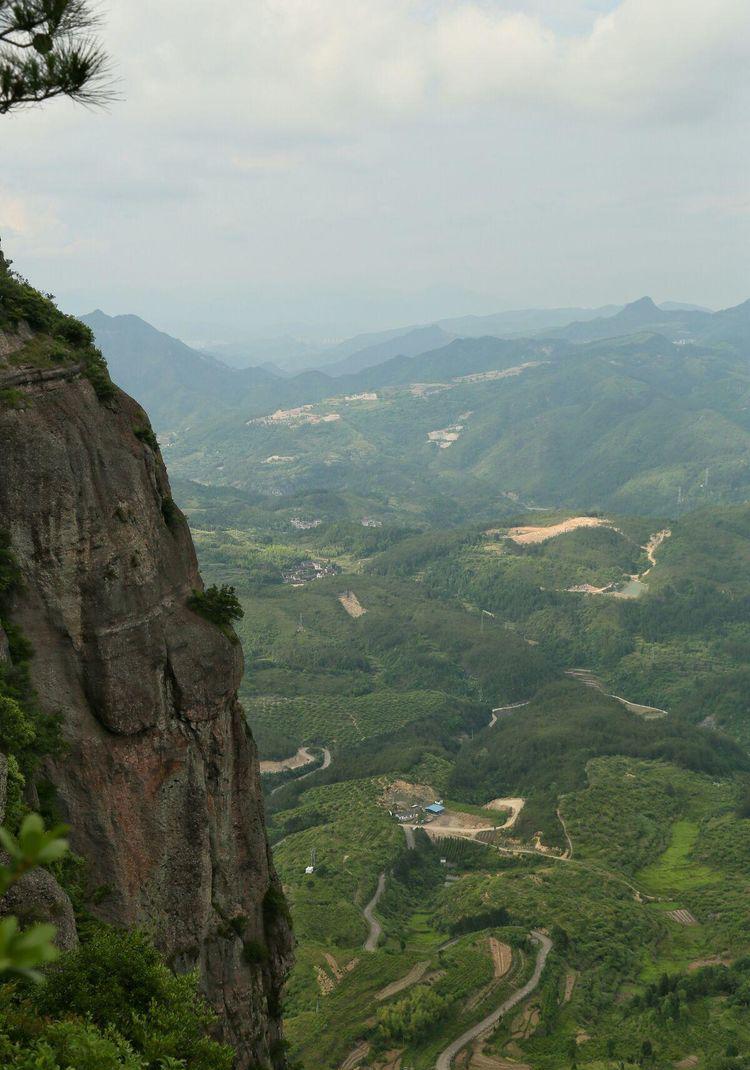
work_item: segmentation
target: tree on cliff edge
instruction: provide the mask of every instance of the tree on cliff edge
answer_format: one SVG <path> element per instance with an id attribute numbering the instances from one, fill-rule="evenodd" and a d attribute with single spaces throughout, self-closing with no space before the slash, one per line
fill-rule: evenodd
<path id="1" fill-rule="evenodd" d="M 85 104 L 103 104 L 112 97 L 107 79 L 108 57 L 94 36 L 98 20 L 87 0 L 0 0 L 0 116 L 16 108 L 37 104 L 61 95 Z"/>

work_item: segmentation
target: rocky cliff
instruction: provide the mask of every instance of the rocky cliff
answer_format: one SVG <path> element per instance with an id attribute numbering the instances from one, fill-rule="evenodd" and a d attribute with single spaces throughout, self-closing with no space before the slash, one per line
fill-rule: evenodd
<path id="1" fill-rule="evenodd" d="M 239 1068 L 283 1064 L 279 1020 L 280 992 L 290 956 L 291 936 L 267 844 L 256 751 L 236 696 L 243 665 L 239 644 L 186 606 L 192 590 L 201 587 L 192 541 L 184 518 L 172 502 L 167 476 L 143 410 L 122 392 L 95 390 L 96 380 L 71 350 L 56 355 L 23 326 L 0 331 L 0 528 L 7 531 L 24 583 L 13 603 L 10 616 L 33 645 L 32 676 L 43 708 L 61 713 L 66 752 L 47 769 L 56 789 L 60 808 L 71 827 L 72 847 L 87 860 L 97 913 L 112 924 L 145 926 L 176 970 L 198 968 L 205 993 L 219 1013 L 225 1039 L 237 1048 Z M 8 655 L 4 636 L 0 636 L 0 657 Z"/>

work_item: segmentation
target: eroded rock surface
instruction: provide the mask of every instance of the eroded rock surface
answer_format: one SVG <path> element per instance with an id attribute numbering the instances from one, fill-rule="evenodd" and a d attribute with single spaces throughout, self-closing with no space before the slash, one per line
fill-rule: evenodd
<path id="1" fill-rule="evenodd" d="M 11 615 L 34 646 L 33 681 L 44 709 L 61 712 L 68 752 L 48 769 L 71 829 L 73 848 L 87 859 L 94 884 L 106 892 L 95 909 L 107 922 L 147 926 L 176 969 L 199 968 L 204 990 L 222 1017 L 224 1038 L 237 1047 L 239 1068 L 257 1061 L 284 1065 L 279 1049 L 279 994 L 290 956 L 291 938 L 285 917 L 262 907 L 269 889 L 278 887 L 267 846 L 256 750 L 236 698 L 243 665 L 240 646 L 186 607 L 191 591 L 202 586 L 187 524 L 172 502 L 166 472 L 158 454 L 138 436 L 149 424 L 135 401 L 120 393 L 105 405 L 74 367 L 51 376 L 4 365 L 0 358 L 0 389 L 12 377 L 14 405 L 0 406 L 0 527 L 7 530 L 25 582 Z M 250 965 L 243 960 L 243 943 L 252 940 L 267 946 L 268 961 Z"/>

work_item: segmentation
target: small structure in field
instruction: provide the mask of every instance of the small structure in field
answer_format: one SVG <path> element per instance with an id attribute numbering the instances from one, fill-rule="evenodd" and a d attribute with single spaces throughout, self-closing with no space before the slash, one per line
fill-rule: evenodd
<path id="1" fill-rule="evenodd" d="M 400 823 L 412 823 L 418 821 L 420 816 L 421 811 L 418 806 L 414 806 L 411 808 L 402 810 L 390 811 L 390 814 Z"/>
<path id="2" fill-rule="evenodd" d="M 441 802 L 437 801 L 425 807 L 425 813 L 434 816 L 438 816 L 445 812 L 445 807 Z"/>

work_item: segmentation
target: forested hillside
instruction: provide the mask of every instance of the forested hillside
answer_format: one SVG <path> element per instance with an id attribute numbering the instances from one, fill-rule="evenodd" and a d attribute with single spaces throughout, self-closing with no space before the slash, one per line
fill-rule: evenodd
<path id="1" fill-rule="evenodd" d="M 744 1066 L 729 1050 L 745 1051 L 747 953 L 744 844 L 750 842 L 750 723 L 745 678 L 750 510 L 743 505 L 686 514 L 679 519 L 527 513 L 492 523 L 439 527 L 423 518 L 404 524 L 394 509 L 372 528 L 355 518 L 366 504 L 353 494 L 311 493 L 267 498 L 244 490 L 180 484 L 205 570 L 216 583 L 234 583 L 246 614 L 239 627 L 248 662 L 243 699 L 266 766 L 267 802 L 274 851 L 295 920 L 299 948 L 287 996 L 287 1036 L 303 1067 L 335 1069 L 347 1059 L 384 1070 L 397 1057 L 416 1070 L 430 1070 L 453 1039 L 532 979 L 538 948 L 530 931 L 545 928 L 553 943 L 541 979 L 520 1013 L 506 1015 L 490 1039 L 469 1047 L 470 1057 L 521 1067 L 672 1065 L 688 1058 L 707 1070 Z M 447 810 L 434 822 L 404 833 L 390 813 L 438 799 Z M 340 570 L 320 579 L 296 580 L 305 559 Z M 300 514 L 321 520 L 315 527 L 298 526 Z"/>

